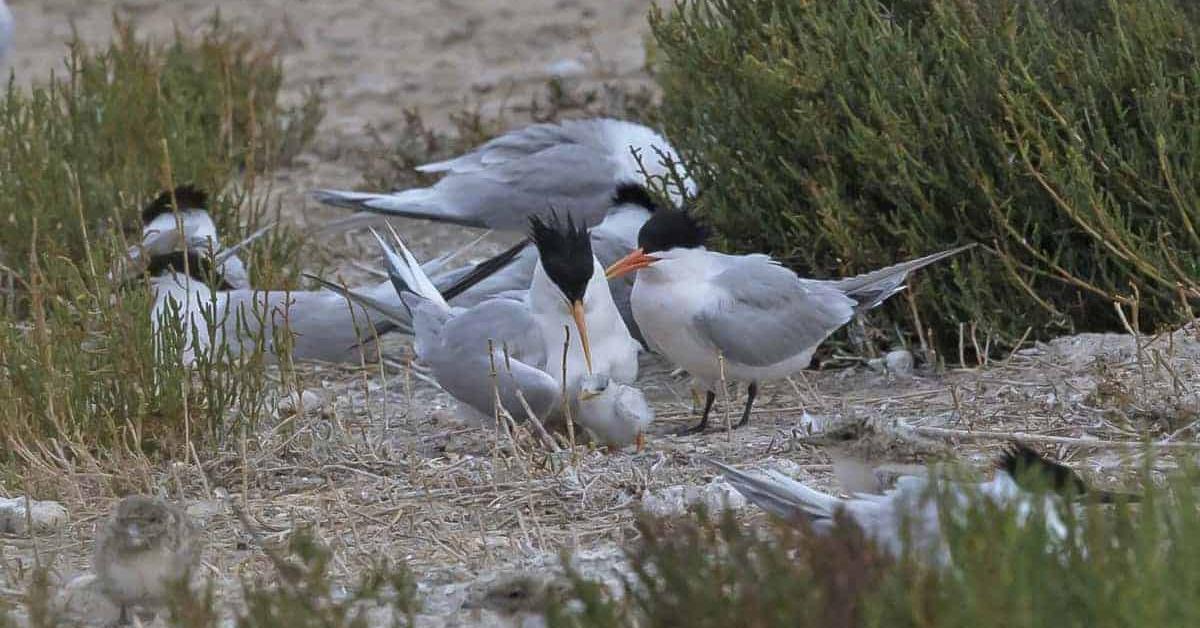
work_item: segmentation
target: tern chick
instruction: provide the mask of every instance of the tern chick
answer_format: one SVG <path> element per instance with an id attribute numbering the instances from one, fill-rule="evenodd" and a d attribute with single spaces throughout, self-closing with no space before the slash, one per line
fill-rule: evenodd
<path id="1" fill-rule="evenodd" d="M 598 439 L 613 451 L 634 444 L 641 450 L 645 430 L 654 419 L 655 415 L 640 389 L 614 381 L 606 374 L 596 373 L 583 376 L 580 385 L 579 410 L 579 422 L 593 432 Z"/>
<path id="2" fill-rule="evenodd" d="M 182 509 L 162 499 L 135 494 L 121 500 L 112 516 L 98 532 L 93 562 L 100 590 L 121 609 L 120 624 L 129 624 L 129 607 L 157 608 L 164 604 L 172 586 L 186 584 L 192 570 L 198 564 L 201 548 L 199 532 Z"/>

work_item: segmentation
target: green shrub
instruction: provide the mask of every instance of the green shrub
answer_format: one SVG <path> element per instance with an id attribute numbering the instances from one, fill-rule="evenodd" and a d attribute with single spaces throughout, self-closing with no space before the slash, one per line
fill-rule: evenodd
<path id="1" fill-rule="evenodd" d="M 991 250 L 922 271 L 914 292 L 924 321 L 939 330 L 942 346 L 954 343 L 959 322 L 978 322 L 1002 343 L 1014 344 L 1029 326 L 1041 337 L 1055 332 L 1123 329 L 1113 301 L 1121 302 L 1132 324 L 1146 330 L 1186 319 L 1200 297 L 1200 133 L 1200 13 L 1187 0 L 995 0 L 800 1 L 796 0 L 684 0 L 668 12 L 652 12 L 665 125 L 705 191 L 701 204 L 731 249 L 769 251 L 814 277 L 857 272 L 973 240 Z M 908 305 L 896 298 L 891 311 L 907 316 Z"/>
<path id="2" fill-rule="evenodd" d="M 954 564 L 950 569 L 936 569 L 914 557 L 897 560 L 876 550 L 853 524 L 843 520 L 827 536 L 784 524 L 750 531 L 727 516 L 715 525 L 700 518 L 673 522 L 641 521 L 642 542 L 627 553 L 632 570 L 619 596 L 608 595 L 601 586 L 573 576 L 576 605 L 549 609 L 549 625 L 557 627 L 671 626 L 836 627 L 1000 627 L 1035 626 L 1080 627 L 1195 626 L 1200 619 L 1200 604 L 1193 593 L 1200 580 L 1199 512 L 1194 494 L 1194 476 L 1163 487 L 1151 488 L 1140 505 L 1082 506 L 1078 517 L 1065 517 L 1070 532 L 1065 540 L 1051 541 L 1040 508 L 1033 508 L 1026 526 L 1017 525 L 1017 509 L 999 508 L 984 499 L 973 499 L 961 520 L 948 528 L 947 545 Z M 944 510 L 951 504 L 949 491 L 939 501 Z"/>
<path id="3" fill-rule="evenodd" d="M 188 456 L 187 445 L 219 447 L 243 422 L 252 423 L 264 413 L 269 383 L 261 350 L 245 357 L 244 368 L 231 368 L 216 355 L 202 357 L 193 370 L 180 364 L 182 329 L 169 324 L 166 335 L 177 340 L 156 346 L 149 319 L 151 298 L 146 289 L 114 285 L 108 274 L 130 243 L 140 239 L 140 209 L 159 189 L 190 181 L 215 192 L 211 209 L 226 242 L 233 243 L 278 212 L 259 177 L 303 147 L 321 114 L 315 95 L 295 111 L 277 105 L 282 75 L 275 56 L 215 17 L 203 35 L 164 46 L 141 42 L 128 25 L 118 24 L 116 40 L 105 50 L 90 53 L 78 42 L 71 47 L 66 74 L 27 91 L 10 84 L 0 107 L 0 344 L 0 464 L 37 459 L 65 464 L 75 460 L 123 458 L 128 452 Z M 243 251 L 255 285 L 286 289 L 296 282 L 299 240 L 281 228 Z"/>
<path id="4" fill-rule="evenodd" d="M 86 237 L 93 247 L 137 230 L 141 205 L 163 189 L 186 181 L 218 193 L 237 177 L 246 189 L 253 189 L 256 175 L 291 157 L 312 135 L 322 112 L 315 94 L 295 109 L 285 109 L 277 103 L 283 74 L 275 57 L 249 37 L 213 18 L 205 32 L 195 40 L 178 35 L 176 43 L 165 47 L 141 41 L 129 25 L 117 22 L 117 37 L 106 50 L 91 53 L 78 41 L 71 46 L 64 74 L 27 92 L 10 82 L 0 112 L 0 263 L 22 274 L 28 267 L 30 253 L 84 260 Z M 260 215 L 240 216 L 241 199 L 217 201 L 213 213 L 219 229 L 233 242 L 253 228 Z"/>

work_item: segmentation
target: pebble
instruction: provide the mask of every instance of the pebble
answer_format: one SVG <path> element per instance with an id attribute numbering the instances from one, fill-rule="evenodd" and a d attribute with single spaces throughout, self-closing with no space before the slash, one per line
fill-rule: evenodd
<path id="1" fill-rule="evenodd" d="M 907 350 L 895 350 L 887 353 L 884 359 L 887 372 L 892 375 L 903 378 L 912 377 L 914 366 L 914 358 L 912 353 Z"/>
<path id="2" fill-rule="evenodd" d="M 0 533 L 5 533 L 25 536 L 30 534 L 29 526 L 32 522 L 33 534 L 42 534 L 55 532 L 65 526 L 68 520 L 68 511 L 59 502 L 31 500 L 28 516 L 26 510 L 27 500 L 21 496 L 9 499 L 0 498 Z"/>

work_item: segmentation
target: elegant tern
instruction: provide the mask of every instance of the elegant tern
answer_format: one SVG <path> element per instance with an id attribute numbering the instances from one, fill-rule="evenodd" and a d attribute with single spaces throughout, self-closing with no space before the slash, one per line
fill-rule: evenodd
<path id="1" fill-rule="evenodd" d="M 164 190 L 142 209 L 142 241 L 140 246 L 132 247 L 128 254 L 132 260 L 138 260 L 167 254 L 180 249 L 191 249 L 223 254 L 219 271 L 225 281 L 234 288 L 242 289 L 251 287 L 245 265 L 235 251 L 265 233 L 262 229 L 229 251 L 223 249 L 213 220 L 209 212 L 209 199 L 205 192 L 191 185 L 181 185 L 172 190 Z"/>
<path id="2" fill-rule="evenodd" d="M 552 209 L 569 214 L 589 227 L 598 224 L 620 196 L 645 195 L 646 176 L 669 177 L 671 165 L 680 163 L 676 151 L 661 135 L 644 126 L 616 119 L 599 118 L 537 124 L 506 133 L 459 157 L 418 167 L 417 171 L 444 175 L 435 185 L 387 194 L 363 193 L 322 189 L 313 193 L 323 203 L 374 213 L 450 223 L 471 227 L 516 231 L 524 229 L 531 215 L 547 216 Z M 357 215 L 326 228 L 347 228 L 363 224 L 370 216 Z M 684 191 L 668 190 L 677 205 L 684 194 L 695 195 L 694 183 L 685 178 Z"/>
<path id="3" fill-rule="evenodd" d="M 947 482 L 935 486 L 936 479 L 925 476 L 902 476 L 892 489 L 879 493 L 856 493 L 848 498 L 840 498 L 815 490 L 777 471 L 760 474 L 752 474 L 710 459 L 705 460 L 720 469 L 726 479 L 749 500 L 770 513 L 794 523 L 809 521 L 817 533 L 826 533 L 835 525 L 839 514 L 844 514 L 881 548 L 898 558 L 910 549 L 944 567 L 950 564 L 949 549 L 943 536 L 942 516 L 961 522 L 975 496 L 998 506 L 1014 508 L 1020 525 L 1026 523 L 1035 512 L 1042 513 L 1051 540 L 1062 541 L 1068 534 L 1063 514 L 1068 502 L 1087 497 L 1099 502 L 1136 501 L 1138 496 L 1090 489 L 1077 473 L 1064 465 L 1047 459 L 1023 444 L 1015 443 L 1009 446 L 997 462 L 993 477 L 987 481 L 970 484 Z M 941 510 L 938 502 L 939 487 L 950 494 L 950 510 Z"/>
<path id="4" fill-rule="evenodd" d="M 390 319 L 411 320 L 416 357 L 427 366 L 438 384 L 478 416 L 491 417 L 496 396 L 507 411 L 519 420 L 527 417 L 525 405 L 540 418 L 560 419 L 564 391 L 575 418 L 607 444 L 621 446 L 638 441 L 651 413 L 637 405 L 638 392 L 630 393 L 624 386 L 636 379 L 638 346 L 624 326 L 603 277 L 603 268 L 592 254 L 590 235 L 569 216 L 563 221 L 554 213 L 547 219 L 531 216 L 531 238 L 539 255 L 528 290 L 503 292 L 468 307 L 451 307 L 399 238 L 394 238 L 398 252 L 376 234 L 408 315 L 378 301 L 365 300 L 352 291 L 341 291 L 349 300 L 379 310 Z"/>
<path id="5" fill-rule="evenodd" d="M 963 251 L 971 244 L 850 278 L 830 281 L 801 278 L 764 254 L 730 255 L 706 250 L 707 229 L 684 210 L 664 208 L 656 212 L 639 231 L 639 247 L 607 269 L 609 279 L 637 272 L 631 299 L 633 315 L 649 347 L 689 373 L 708 392 L 701 422 L 683 433 L 704 431 L 721 381 L 748 382 L 748 393 L 739 427 L 747 424 L 760 381 L 782 379 L 809 366 L 816 347 L 857 313 L 876 306 L 901 289 L 908 273 Z"/>

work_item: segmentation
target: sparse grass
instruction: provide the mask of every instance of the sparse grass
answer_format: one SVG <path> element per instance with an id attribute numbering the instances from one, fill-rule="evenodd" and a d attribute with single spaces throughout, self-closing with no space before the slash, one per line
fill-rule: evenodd
<path id="1" fill-rule="evenodd" d="M 150 297 L 144 289 L 114 286 L 108 272 L 140 236 L 139 213 L 144 201 L 176 183 L 191 182 L 214 192 L 211 210 L 226 242 L 235 242 L 276 213 L 261 174 L 290 159 L 311 136 L 320 115 L 320 103 L 314 94 L 293 111 L 277 105 L 282 75 L 273 52 L 214 16 L 201 36 L 182 36 L 167 46 L 140 41 L 130 25 L 118 22 L 116 40 L 104 50 L 90 51 L 77 41 L 71 48 L 65 73 L 27 91 L 10 84 L 0 107 L 0 274 L 4 290 L 0 305 L 0 462 L 68 467 L 141 454 L 187 456 L 190 448 L 217 443 L 243 422 L 254 423 L 264 409 L 266 384 L 262 352 L 245 357 L 251 368 L 232 368 L 216 359 L 201 360 L 192 372 L 179 367 L 179 341 L 155 344 L 149 320 Z M 255 284 L 286 288 L 296 282 L 299 239 L 287 230 L 277 230 L 244 252 Z M 169 336 L 181 337 L 177 322 Z"/>

